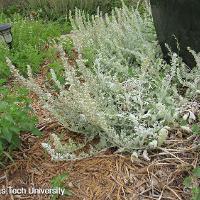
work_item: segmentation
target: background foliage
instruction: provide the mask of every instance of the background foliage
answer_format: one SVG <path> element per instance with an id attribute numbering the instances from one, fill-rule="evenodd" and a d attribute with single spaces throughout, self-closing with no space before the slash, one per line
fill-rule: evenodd
<path id="1" fill-rule="evenodd" d="M 63 20 L 70 10 L 72 11 L 76 8 L 83 10 L 88 13 L 92 14 L 96 13 L 97 8 L 98 8 L 105 13 L 107 12 L 111 12 L 112 8 L 121 6 L 121 0 L 25 0 L 27 1 L 19 0 L 7 0 L 7 2 L 5 1 L 1 5 L 5 12 L 9 15 L 14 13 L 15 12 L 20 12 L 27 15 L 31 15 L 34 17 L 41 17 L 46 19 L 59 20 Z M 138 0 L 124 0 L 124 2 L 128 5 L 135 5 L 137 1 Z"/>
<path id="2" fill-rule="evenodd" d="M 28 18 L 22 18 L 20 15 L 16 14 L 11 18 L 7 18 L 4 14 L 1 14 L 0 19 L 0 23 L 8 23 L 12 24 L 12 29 L 13 41 L 12 48 L 10 51 L 3 42 L 0 42 L 0 52 L 1 50 L 0 59 L 0 66 L 1 64 L 0 73 L 0 78 L 7 79 L 9 76 L 9 70 L 6 65 L 5 61 L 5 57 L 10 57 L 13 61 L 17 67 L 19 67 L 20 71 L 25 74 L 27 65 L 31 65 L 34 73 L 39 71 L 42 64 L 46 61 L 55 65 L 56 59 L 56 51 L 52 48 L 54 41 L 51 39 L 58 37 L 62 34 L 65 34 L 69 32 L 71 28 L 67 21 L 63 26 L 57 22 L 45 22 L 42 20 L 32 20 Z"/>

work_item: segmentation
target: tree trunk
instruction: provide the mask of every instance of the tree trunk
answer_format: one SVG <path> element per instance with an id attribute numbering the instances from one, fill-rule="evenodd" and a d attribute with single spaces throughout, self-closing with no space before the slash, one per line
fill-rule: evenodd
<path id="1" fill-rule="evenodd" d="M 168 55 L 168 50 L 165 45 L 166 42 L 172 50 L 177 53 L 182 57 L 184 62 L 191 68 L 196 65 L 195 61 L 192 55 L 188 52 L 187 47 L 192 47 L 190 48 L 200 53 L 200 0 L 150 0 L 151 4 L 154 21 L 159 42 L 161 46 L 165 58 L 169 63 L 170 59 Z M 177 42 L 178 41 L 179 45 L 177 48 Z"/>

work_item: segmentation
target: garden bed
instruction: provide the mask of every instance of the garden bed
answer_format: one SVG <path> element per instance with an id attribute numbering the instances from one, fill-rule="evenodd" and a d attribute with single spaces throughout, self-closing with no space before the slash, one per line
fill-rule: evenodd
<path id="1" fill-rule="evenodd" d="M 15 163 L 8 165 L 4 170 L 0 172 L 0 187 L 7 186 L 15 188 L 27 187 L 50 188 L 52 178 L 60 174 L 68 172 L 69 176 L 65 182 L 65 187 L 71 191 L 72 195 L 67 197 L 63 197 L 58 199 L 69 199 L 73 200 L 92 199 L 102 200 L 107 199 L 140 199 L 144 200 L 157 199 L 174 199 L 187 200 L 191 198 L 190 190 L 186 190 L 183 184 L 185 177 L 190 176 L 189 171 L 195 166 L 199 165 L 199 151 L 194 147 L 194 143 L 199 144 L 200 138 L 193 136 L 189 138 L 185 137 L 180 131 L 176 130 L 171 134 L 171 138 L 167 142 L 168 146 L 156 151 L 150 153 L 149 157 L 151 161 L 134 158 L 131 160 L 129 155 L 119 155 L 108 151 L 97 156 L 81 160 L 64 162 L 52 162 L 50 157 L 44 154 L 41 144 L 53 130 L 51 125 L 44 128 L 44 136 L 39 140 L 28 134 L 23 136 L 23 146 L 22 151 L 15 154 Z M 36 196 L 26 195 L 20 196 L 1 196 L 1 200 L 14 199 L 42 199 L 40 200 L 50 199 L 50 195 L 46 197 L 43 195 Z M 66 132 L 69 138 L 71 134 Z M 61 128 L 55 128 L 59 131 Z M 194 183 L 198 185 L 198 181 Z"/>
<path id="2" fill-rule="evenodd" d="M 0 199 L 5 200 L 26 199 L 57 200 L 61 199 L 82 200 L 173 200 L 199 200 L 200 190 L 200 161 L 199 157 L 200 143 L 200 91 L 200 65 L 199 61 L 200 55 L 190 50 L 198 65 L 190 70 L 178 55 L 172 52 L 170 56 L 171 63 L 164 62 L 157 40 L 149 7 L 143 8 L 141 14 L 137 9 L 124 6 L 116 9 L 109 16 L 98 12 L 95 16 L 90 16 L 83 12 L 77 11 L 69 17 L 71 22 L 57 19 L 45 19 L 37 13 L 26 18 L 16 15 L 8 20 L 3 13 L 0 20 L 12 21 L 13 25 L 13 47 L 10 51 L 5 45 L 1 44 L 0 61 L 1 66 L 0 83 L 0 146 L 0 163 L 2 167 L 0 174 Z M 57 188 L 65 190 L 66 195 L 31 195 L 28 190 L 32 188 L 48 189 Z M 2 195 L 3 189 L 11 187 L 17 189 L 24 188 L 24 194 L 12 194 Z M 28 87 L 28 91 L 20 86 Z"/>

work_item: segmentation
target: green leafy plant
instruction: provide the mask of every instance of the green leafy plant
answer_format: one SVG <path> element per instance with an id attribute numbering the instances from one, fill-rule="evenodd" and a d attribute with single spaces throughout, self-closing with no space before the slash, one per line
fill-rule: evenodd
<path id="1" fill-rule="evenodd" d="M 63 173 L 61 174 L 56 176 L 52 178 L 51 183 L 52 188 L 55 189 L 59 188 L 64 190 L 64 195 L 67 196 L 71 195 L 71 193 L 68 188 L 66 188 L 65 184 L 66 180 L 68 177 L 69 176 L 68 173 Z M 53 196 L 52 194 L 51 200 L 56 200 L 60 197 L 59 196 L 58 194 L 54 194 Z"/>
<path id="2" fill-rule="evenodd" d="M 46 61 L 50 62 L 55 62 L 56 58 L 56 53 L 53 49 L 54 42 L 53 39 L 59 37 L 63 34 L 67 33 L 71 30 L 70 26 L 67 22 L 61 25 L 60 23 L 56 22 L 46 22 L 42 20 L 32 20 L 28 18 L 24 18 L 19 15 L 15 14 L 10 18 L 6 18 L 4 14 L 0 18 L 0 23 L 9 22 L 12 26 L 13 42 L 11 51 L 8 49 L 4 43 L 0 41 L 0 62 L 1 66 L 0 71 L 0 78 L 4 79 L 8 78 L 10 74 L 9 70 L 6 65 L 5 60 L 6 57 L 10 57 L 16 65 L 20 71 L 24 74 L 26 74 L 26 70 L 27 66 L 31 64 L 33 73 L 37 73 L 40 69 L 40 66 Z"/>
<path id="3" fill-rule="evenodd" d="M 86 65 L 89 67 L 92 67 L 94 63 L 95 59 L 95 55 L 96 57 L 94 49 L 90 48 L 84 48 L 83 51 L 83 57 L 84 57 L 86 61 Z"/>
<path id="4" fill-rule="evenodd" d="M 63 48 L 67 54 L 69 58 L 70 59 L 75 60 L 76 58 L 74 56 L 74 52 L 73 51 L 74 47 L 72 39 L 69 37 L 66 38 L 67 37 L 62 38 L 60 41 L 62 44 Z"/>
<path id="5" fill-rule="evenodd" d="M 10 53 L 8 48 L 0 39 L 0 67 L 1 65 L 0 70 L 0 78 L 3 79 L 7 79 L 9 77 L 10 73 L 9 69 L 6 67 L 5 57 L 9 55 L 10 55 Z"/>
<path id="6" fill-rule="evenodd" d="M 187 188 L 191 189 L 192 193 L 192 200 L 199 200 L 200 198 L 200 188 L 199 184 L 200 178 L 200 167 L 198 167 L 192 170 L 192 175 L 186 178 L 185 178 L 184 182 L 184 186 Z"/>
<path id="7" fill-rule="evenodd" d="M 192 130 L 193 134 L 200 135 L 200 126 L 197 124 L 195 124 L 192 126 Z"/>
<path id="8" fill-rule="evenodd" d="M 23 132 L 30 132 L 35 135 L 40 135 L 40 133 L 35 127 L 35 125 L 37 121 L 35 117 L 31 115 L 31 111 L 28 105 L 29 105 L 30 101 L 26 96 L 28 91 L 22 88 L 15 88 L 16 90 L 15 92 L 11 92 L 9 89 L 4 86 L 1 85 L 0 90 L 0 145 L 0 161 L 6 156 L 11 154 L 13 150 L 19 149 L 20 145 L 20 134 Z M 1 83 L 3 82 L 2 80 Z"/>

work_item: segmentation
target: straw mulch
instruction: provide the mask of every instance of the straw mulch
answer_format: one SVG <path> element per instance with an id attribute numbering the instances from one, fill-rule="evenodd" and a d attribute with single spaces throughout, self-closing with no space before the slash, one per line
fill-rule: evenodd
<path id="1" fill-rule="evenodd" d="M 71 191 L 72 195 L 67 197 L 61 197 L 58 199 L 79 200 L 110 200 L 148 200 L 152 199 L 161 200 L 177 200 L 187 200 L 191 199 L 191 191 L 183 187 L 183 182 L 185 178 L 194 167 L 199 166 L 199 146 L 200 138 L 195 136 L 186 137 L 188 136 L 177 129 L 172 131 L 166 146 L 155 151 L 149 152 L 150 162 L 144 159 L 130 158 L 130 155 L 123 155 L 115 154 L 112 149 L 106 151 L 98 156 L 75 161 L 61 162 L 53 162 L 41 147 L 41 142 L 47 139 L 50 133 L 55 131 L 59 132 L 63 132 L 63 128 L 54 123 L 50 123 L 43 127 L 44 136 L 39 139 L 28 134 L 24 134 L 22 148 L 20 152 L 16 152 L 14 157 L 16 162 L 7 166 L 6 168 L 0 172 L 0 188 L 12 186 L 14 188 L 29 188 L 33 187 L 38 188 L 51 188 L 51 183 L 52 178 L 64 172 L 68 172 L 69 176 L 64 185 Z M 15 195 L 0 196 L 2 200 L 28 199 L 41 200 L 50 199 L 50 196 L 39 195 L 33 196 L 27 194 L 19 196 Z M 194 184 L 200 184 L 199 180 L 194 180 Z M 66 131 L 65 134 L 69 136 L 72 134 Z"/>

